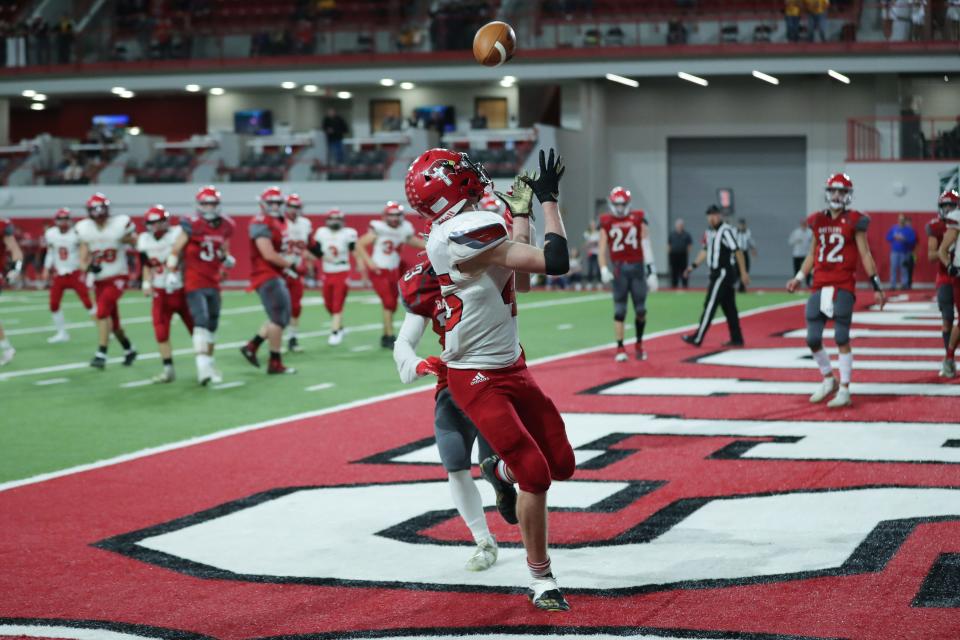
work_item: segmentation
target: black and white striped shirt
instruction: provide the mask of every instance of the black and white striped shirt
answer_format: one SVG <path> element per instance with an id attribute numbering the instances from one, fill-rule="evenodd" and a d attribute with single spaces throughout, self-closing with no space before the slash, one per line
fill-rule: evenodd
<path id="1" fill-rule="evenodd" d="M 746 254 L 749 250 L 757 248 L 753 239 L 751 229 L 747 229 L 741 230 L 737 227 L 736 234 L 737 243 L 740 250 Z"/>
<path id="2" fill-rule="evenodd" d="M 706 262 L 708 268 L 712 271 L 733 266 L 735 262 L 735 254 L 738 249 L 735 229 L 724 221 L 717 229 L 708 229 L 706 233 L 705 249 L 707 253 Z"/>

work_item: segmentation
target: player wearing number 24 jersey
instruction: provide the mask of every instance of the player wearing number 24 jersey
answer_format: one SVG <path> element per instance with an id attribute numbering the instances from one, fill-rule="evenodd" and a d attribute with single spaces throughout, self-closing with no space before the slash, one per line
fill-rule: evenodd
<path id="1" fill-rule="evenodd" d="M 812 268 L 813 272 L 812 294 L 806 305 L 807 343 L 824 378 L 820 388 L 809 398 L 812 403 L 820 402 L 836 391 L 836 396 L 827 404 L 831 409 L 851 405 L 849 388 L 853 359 L 850 341 L 850 327 L 855 299 L 855 274 L 859 257 L 875 291 L 876 302 L 882 308 L 885 300 L 867 239 L 866 233 L 870 220 L 865 214 L 849 208 L 853 197 L 853 182 L 846 174 L 836 173 L 827 180 L 825 193 L 828 209 L 811 214 L 807 222 L 815 237 L 809 253 L 795 277 L 787 283 L 787 289 L 792 292 L 798 290 Z M 840 383 L 838 389 L 831 362 L 822 344 L 822 337 L 825 323 L 832 319 L 835 325 L 835 338 L 839 352 Z"/>

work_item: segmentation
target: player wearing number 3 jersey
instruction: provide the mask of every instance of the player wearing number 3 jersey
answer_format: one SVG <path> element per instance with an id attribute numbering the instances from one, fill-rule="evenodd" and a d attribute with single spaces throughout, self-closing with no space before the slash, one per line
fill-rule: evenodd
<path id="1" fill-rule="evenodd" d="M 851 405 L 849 388 L 853 358 L 850 342 L 850 327 L 855 299 L 855 277 L 858 255 L 875 291 L 876 302 L 882 309 L 885 299 L 867 240 L 866 233 L 870 220 L 864 213 L 847 208 L 852 201 L 853 183 L 846 174 L 838 173 L 829 178 L 826 185 L 827 209 L 811 214 L 808 218 L 808 225 L 815 237 L 809 252 L 796 276 L 786 284 L 790 292 L 798 290 L 812 269 L 813 273 L 812 293 L 806 305 L 807 343 L 824 378 L 823 383 L 809 399 L 814 403 L 821 402 L 836 390 L 838 394 L 827 404 L 831 409 Z M 834 320 L 840 377 L 839 390 L 833 374 L 831 362 L 822 344 L 823 330 L 828 319 Z"/>

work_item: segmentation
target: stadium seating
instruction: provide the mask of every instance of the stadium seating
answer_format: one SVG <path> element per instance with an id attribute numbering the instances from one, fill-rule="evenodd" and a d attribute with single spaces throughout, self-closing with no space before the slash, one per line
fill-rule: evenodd
<path id="1" fill-rule="evenodd" d="M 164 153 L 150 159 L 141 167 L 132 171 L 128 169 L 128 174 L 133 173 L 136 183 L 184 183 L 189 181 L 196 158 L 192 153 L 184 153 L 174 154 Z"/>
<path id="2" fill-rule="evenodd" d="M 237 168 L 221 168 L 221 173 L 226 174 L 232 182 L 280 181 L 284 179 L 290 160 L 290 156 L 279 151 L 266 151 L 262 153 L 254 154 L 244 159 Z"/>
<path id="3" fill-rule="evenodd" d="M 343 163 L 330 162 L 326 166 L 318 162 L 314 167 L 315 173 L 320 174 L 325 173 L 328 180 L 384 180 L 389 167 L 393 160 L 392 154 L 386 149 L 381 147 L 356 150 L 345 150 Z"/>

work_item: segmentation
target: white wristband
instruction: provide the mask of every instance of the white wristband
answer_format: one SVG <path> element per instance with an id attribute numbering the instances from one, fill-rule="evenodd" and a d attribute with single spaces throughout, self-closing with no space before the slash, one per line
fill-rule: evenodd
<path id="1" fill-rule="evenodd" d="M 173 254 L 172 254 L 167 257 L 166 264 L 167 268 L 172 270 L 177 268 L 178 264 L 178 256 Z"/>
<path id="2" fill-rule="evenodd" d="M 803 282 L 806 278 L 806 275 L 801 271 L 803 270 L 799 270 L 793 278 L 799 282 Z"/>

